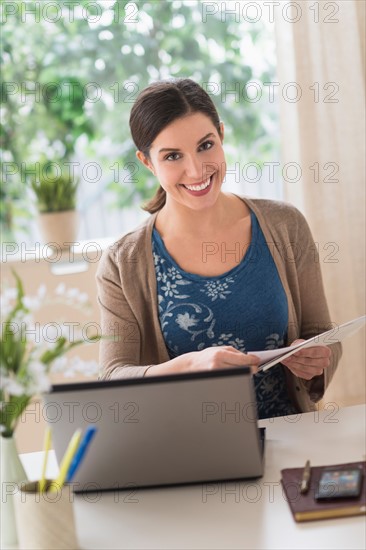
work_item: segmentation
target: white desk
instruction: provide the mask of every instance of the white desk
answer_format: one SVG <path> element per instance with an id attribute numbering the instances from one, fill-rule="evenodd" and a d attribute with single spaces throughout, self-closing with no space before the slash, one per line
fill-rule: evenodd
<path id="1" fill-rule="evenodd" d="M 75 496 L 75 514 L 80 546 L 84 549 L 200 549 L 328 549 L 363 549 L 366 545 L 366 516 L 307 522 L 298 524 L 293 519 L 288 505 L 283 496 L 280 484 L 280 469 L 287 467 L 302 467 L 309 457 L 313 466 L 365 460 L 365 428 L 366 406 L 361 405 L 340 409 L 334 404 L 328 404 L 325 411 L 261 421 L 259 425 L 266 426 L 266 461 L 265 476 L 256 482 L 230 482 L 222 484 L 200 485 L 174 488 L 141 490 L 135 494 L 122 492 L 84 495 Z M 21 457 L 31 480 L 37 478 L 40 470 L 42 453 L 29 453 Z M 48 474 L 54 477 L 57 467 L 53 454 Z"/>

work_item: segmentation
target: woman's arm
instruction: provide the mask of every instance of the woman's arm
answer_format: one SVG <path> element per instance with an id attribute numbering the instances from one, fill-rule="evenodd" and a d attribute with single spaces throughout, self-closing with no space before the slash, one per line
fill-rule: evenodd
<path id="1" fill-rule="evenodd" d="M 117 265 L 111 259 L 108 253 L 104 253 L 98 267 L 96 278 L 98 294 L 97 298 L 100 310 L 101 320 L 101 333 L 108 338 L 100 340 L 99 359 L 102 370 L 99 378 L 108 379 L 142 376 L 150 366 L 139 366 L 141 338 L 140 330 L 136 319 L 122 291 Z"/>
<path id="2" fill-rule="evenodd" d="M 212 347 L 199 351 L 192 352 L 184 354 L 162 364 L 152 366 L 146 371 L 145 376 L 150 376 L 207 370 L 211 370 L 236 367 L 237 366 L 250 366 L 252 373 L 256 373 L 259 362 L 258 356 L 243 353 L 231 346 L 221 346 L 219 347 Z"/>
<path id="3" fill-rule="evenodd" d="M 300 304 L 300 318 L 299 337 L 293 343 L 307 339 L 332 328 L 332 324 L 325 295 L 318 252 L 307 222 L 303 215 L 298 211 L 298 220 L 296 241 L 297 245 L 296 254 L 296 265 Z M 329 346 L 322 346 L 304 349 L 295 354 L 282 363 L 299 379 L 313 401 L 318 401 L 323 395 L 334 374 L 342 352 L 341 343 L 336 343 Z"/>

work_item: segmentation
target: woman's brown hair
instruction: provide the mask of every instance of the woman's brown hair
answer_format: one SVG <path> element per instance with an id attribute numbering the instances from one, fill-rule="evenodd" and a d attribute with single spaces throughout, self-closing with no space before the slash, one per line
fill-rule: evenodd
<path id="1" fill-rule="evenodd" d="M 131 111 L 129 123 L 132 137 L 137 148 L 149 159 L 151 146 L 158 134 L 167 126 L 175 120 L 190 113 L 200 112 L 210 118 L 221 137 L 220 120 L 214 104 L 206 91 L 191 79 L 181 78 L 163 81 L 158 81 L 151 84 L 140 93 Z M 151 214 L 161 209 L 166 201 L 166 192 L 160 185 L 155 195 L 143 208 Z"/>

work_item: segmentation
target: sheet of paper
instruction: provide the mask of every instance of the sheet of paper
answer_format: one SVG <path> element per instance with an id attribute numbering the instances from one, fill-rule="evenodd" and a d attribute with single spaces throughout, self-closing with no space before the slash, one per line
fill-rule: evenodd
<path id="1" fill-rule="evenodd" d="M 366 322 L 366 315 L 365 315 L 345 323 L 296 345 L 278 349 L 261 351 L 251 351 L 250 353 L 259 357 L 260 361 L 259 371 L 265 371 L 278 363 L 283 359 L 289 357 L 298 350 L 321 345 L 330 345 L 341 341 L 346 337 L 351 335 L 358 331 Z"/>
<path id="2" fill-rule="evenodd" d="M 260 364 L 261 365 L 285 354 L 287 351 L 291 350 L 291 346 L 287 347 L 280 348 L 261 351 L 255 351 L 247 352 L 260 358 Z"/>

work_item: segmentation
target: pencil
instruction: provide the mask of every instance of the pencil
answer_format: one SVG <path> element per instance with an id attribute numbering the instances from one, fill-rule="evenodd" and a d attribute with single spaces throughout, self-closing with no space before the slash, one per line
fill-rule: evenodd
<path id="1" fill-rule="evenodd" d="M 63 458 L 60 466 L 60 470 L 59 474 L 57 478 L 52 484 L 50 488 L 50 493 L 56 492 L 62 487 L 65 481 L 67 473 L 73 458 L 77 450 L 81 437 L 82 429 L 76 430 L 71 439 L 68 446 Z"/>
<path id="2" fill-rule="evenodd" d="M 39 492 L 42 493 L 44 492 L 46 484 L 46 471 L 49 451 L 51 447 L 51 431 L 50 427 L 47 427 L 46 430 L 44 440 L 44 453 L 42 469 L 41 478 L 39 484 Z"/>

